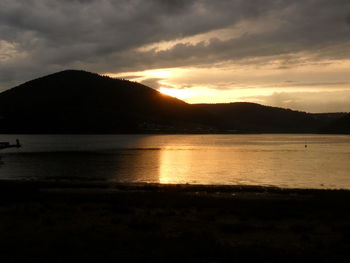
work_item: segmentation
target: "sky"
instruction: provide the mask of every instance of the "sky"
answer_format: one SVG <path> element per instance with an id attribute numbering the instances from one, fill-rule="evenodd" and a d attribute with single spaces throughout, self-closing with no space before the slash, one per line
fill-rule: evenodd
<path id="1" fill-rule="evenodd" d="M 0 0 L 0 92 L 37 77 L 67 69 L 80 69 L 143 83 L 163 93 L 177 97 L 189 103 L 214 103 L 246 101 L 310 112 L 350 112 L 350 0 L 158 0 Z"/>

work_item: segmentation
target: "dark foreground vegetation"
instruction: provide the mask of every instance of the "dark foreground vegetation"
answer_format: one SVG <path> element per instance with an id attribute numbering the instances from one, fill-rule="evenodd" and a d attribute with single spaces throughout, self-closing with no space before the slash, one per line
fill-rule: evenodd
<path id="1" fill-rule="evenodd" d="M 252 260 L 275 262 L 331 262 L 348 261 L 350 257 L 350 193 L 346 191 L 316 190 L 291 190 L 261 187 L 168 185 L 116 185 L 104 183 L 75 183 L 19 182 L 1 181 L 0 186 L 0 255 L 3 262 L 62 262 L 75 260 L 79 262 L 105 262 L 111 260 L 123 262 L 134 260 L 138 262 L 245 262 Z"/>
<path id="2" fill-rule="evenodd" d="M 0 94 L 0 133 L 350 133 L 350 116 L 343 113 L 321 114 L 313 114 L 251 103 L 203 104 L 193 105 L 172 97 L 164 95 L 153 89 L 138 83 L 120 79 L 115 79 L 83 71 L 67 70 L 30 81 Z"/>

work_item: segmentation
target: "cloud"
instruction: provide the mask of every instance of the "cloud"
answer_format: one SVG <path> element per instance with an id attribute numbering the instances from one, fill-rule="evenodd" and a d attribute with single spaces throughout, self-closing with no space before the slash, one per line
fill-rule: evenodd
<path id="1" fill-rule="evenodd" d="M 138 75 L 124 75 L 116 77 L 119 79 L 125 79 L 130 80 L 139 79 L 143 77 L 144 76 Z"/>
<path id="2" fill-rule="evenodd" d="M 1 0 L 0 5 L 0 46 L 1 54 L 7 54 L 0 57 L 0 90 L 41 75 L 68 68 L 77 68 L 104 73 L 109 72 L 136 71 L 152 68 L 183 66 L 199 66 L 228 61 L 235 63 L 256 63 L 264 64 L 277 59 L 281 61 L 279 66 L 287 68 L 300 64 L 325 59 L 341 59 L 350 58 L 349 44 L 350 40 L 349 14 L 350 2 L 342 0 L 297 1 L 287 0 L 283 1 L 273 0 L 258 1 L 252 0 L 223 0 L 219 1 L 203 0 L 122 0 L 118 1 L 106 0 Z M 175 45 L 159 52 L 155 49 L 140 51 L 140 47 L 164 41 L 177 41 Z M 225 38 L 215 37 L 215 31 L 233 27 L 232 35 Z M 196 43 L 181 41 L 187 37 L 194 37 L 208 34 L 208 39 Z M 306 59 L 296 58 L 294 54 L 304 54 Z"/>
<path id="3" fill-rule="evenodd" d="M 245 100 L 254 101 L 266 105 L 270 105 L 280 107 L 300 110 L 310 112 L 316 113 L 321 112 L 350 112 L 350 107 L 349 103 L 350 99 L 350 91 L 349 90 L 333 91 L 322 92 L 318 91 L 310 92 L 276 92 L 271 95 L 265 96 L 257 96 L 241 97 Z"/>
<path id="4" fill-rule="evenodd" d="M 157 90 L 160 90 L 160 88 L 177 89 L 184 89 L 185 87 L 183 86 L 176 86 L 163 83 L 161 82 L 165 79 L 161 78 L 147 78 L 140 81 L 138 81 L 142 84 Z M 185 86 L 187 87 L 185 88 L 190 88 L 190 86 Z"/>
<path id="5" fill-rule="evenodd" d="M 149 78 L 145 79 L 139 82 L 142 84 L 157 90 L 159 89 L 161 85 L 160 82 L 163 79 L 159 78 Z"/>

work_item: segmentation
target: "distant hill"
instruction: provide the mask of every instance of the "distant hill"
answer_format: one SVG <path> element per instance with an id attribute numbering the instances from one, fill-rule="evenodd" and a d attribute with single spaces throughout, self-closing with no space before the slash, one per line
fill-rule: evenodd
<path id="1" fill-rule="evenodd" d="M 195 105 L 196 108 L 207 111 L 216 116 L 221 129 L 232 129 L 249 132 L 257 131 L 262 132 L 312 132 L 320 123 L 310 114 L 303 112 L 294 111 L 286 109 L 265 106 L 253 103 L 242 103 L 217 104 L 199 104 Z"/>
<path id="2" fill-rule="evenodd" d="M 334 120 L 324 127 L 322 128 L 322 132 L 326 133 L 345 134 L 350 134 L 350 114 L 345 114 L 347 115 L 343 116 L 342 117 L 335 120 Z"/>
<path id="3" fill-rule="evenodd" d="M 197 104 L 191 105 L 180 100 L 160 93 L 153 89 L 138 83 L 126 80 L 116 79 L 84 71 L 74 70 L 66 70 L 27 82 L 0 94 L 0 133 L 174 133 L 242 133 L 267 132 L 278 133 L 324 132 L 325 128 L 335 121 L 345 116 L 345 114 L 313 114 L 251 103 L 203 104 Z"/>

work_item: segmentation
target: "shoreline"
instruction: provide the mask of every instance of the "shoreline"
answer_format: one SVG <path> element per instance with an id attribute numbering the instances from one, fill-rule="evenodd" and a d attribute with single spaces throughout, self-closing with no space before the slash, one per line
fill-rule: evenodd
<path id="1" fill-rule="evenodd" d="M 217 194 L 222 193 L 237 193 L 244 192 L 274 194 L 314 194 L 318 195 L 327 194 L 339 194 L 350 195 L 350 189 L 340 188 L 296 188 L 282 187 L 267 185 L 234 185 L 214 184 L 166 183 L 168 184 L 160 183 L 134 182 L 117 182 L 101 180 L 64 180 L 41 179 L 37 180 L 31 179 L 0 179 L 0 190 L 6 191 L 7 187 L 13 190 L 24 187 L 31 190 L 56 189 L 89 189 L 115 191 L 163 191 L 195 193 L 199 193 L 199 192 L 208 194 L 215 193 Z"/>
<path id="2" fill-rule="evenodd" d="M 350 259 L 350 190 L 290 189 L 272 187 L 244 186 L 172 185 L 148 184 L 126 184 L 102 182 L 59 182 L 37 181 L 9 181 L 0 181 L 0 252 L 3 258 L 11 261 L 42 262 L 61 262 L 65 260 L 83 260 L 89 262 L 105 260 L 131 260 L 159 262 L 225 262 L 253 260 L 268 260 L 274 262 L 294 262 L 301 260 L 337 261 Z"/>
<path id="3" fill-rule="evenodd" d="M 88 135 L 144 135 L 279 135 L 277 134 L 284 135 L 350 135 L 349 132 L 319 132 L 316 131 L 312 132 L 287 132 L 278 131 L 274 132 L 161 132 L 157 133 L 157 132 L 123 133 L 68 133 L 70 132 L 64 133 L 34 133 L 36 132 L 30 133 L 0 133 L 0 136 L 7 136 L 28 135 L 83 135 L 81 136 Z"/>

